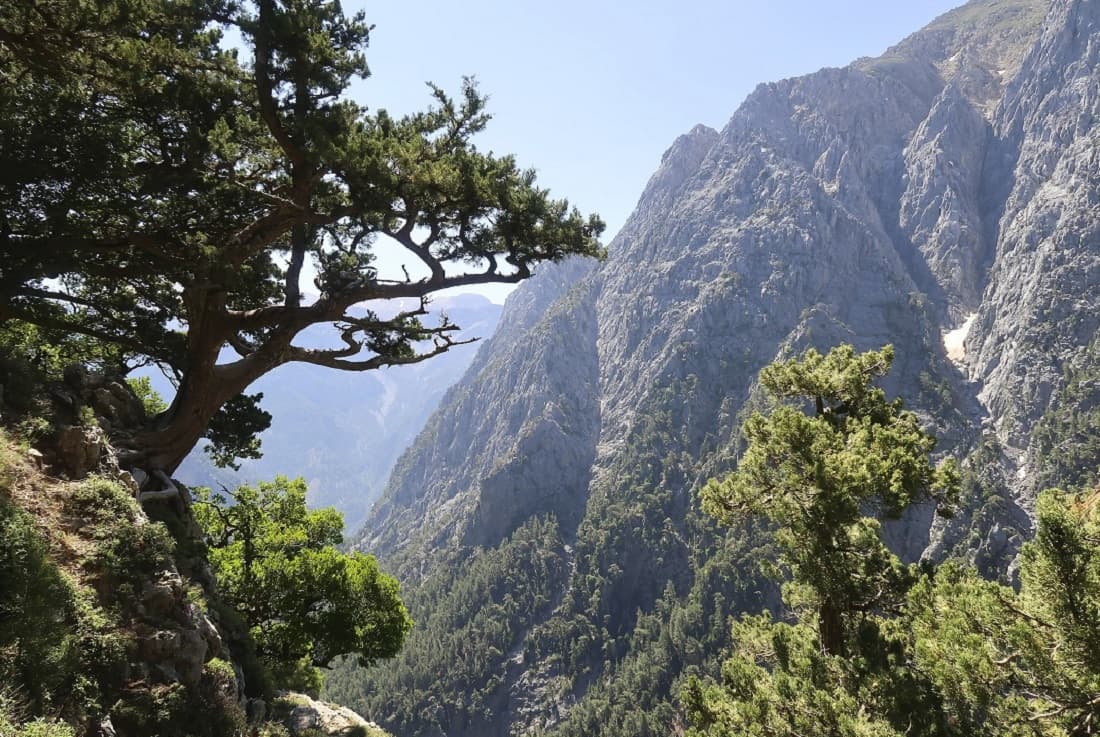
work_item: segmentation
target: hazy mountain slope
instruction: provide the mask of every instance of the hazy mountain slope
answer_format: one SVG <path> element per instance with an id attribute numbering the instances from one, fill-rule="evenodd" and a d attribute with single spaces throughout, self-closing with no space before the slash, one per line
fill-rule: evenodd
<path id="1" fill-rule="evenodd" d="M 249 391 L 264 392 L 262 407 L 273 415 L 271 427 L 261 435 L 263 458 L 243 461 L 239 473 L 214 468 L 199 448 L 182 465 L 178 475 L 193 485 L 229 484 L 269 479 L 278 474 L 305 477 L 310 487 L 310 503 L 316 506 L 334 506 L 344 512 L 348 530 L 357 529 L 381 491 L 398 456 L 416 436 L 449 387 L 460 378 L 476 356 L 479 344 L 460 346 L 427 362 L 362 373 L 345 373 L 303 364 L 290 364 L 261 378 Z M 462 337 L 492 337 L 502 308 L 477 294 L 440 297 L 432 305 L 433 312 L 443 312 L 463 328 Z M 338 343 L 338 338 L 316 335 L 316 341 Z"/>
<path id="2" fill-rule="evenodd" d="M 1100 451 L 1089 413 L 1100 406 L 1094 338 L 1100 297 L 1095 205 L 1100 195 L 1096 99 L 1100 6 L 1083 0 L 978 0 L 946 15 L 878 58 L 758 87 L 720 133 L 700 126 L 673 143 L 605 261 L 540 314 L 524 314 L 528 332 L 494 343 L 445 401 L 400 463 L 367 525 L 363 546 L 382 552 L 410 586 L 415 617 L 424 624 L 398 662 L 372 673 L 337 673 L 330 694 L 380 714 L 401 734 L 493 735 L 545 730 L 557 734 L 667 734 L 675 714 L 666 701 L 681 674 L 710 666 L 729 610 L 766 604 L 771 595 L 754 580 L 755 532 L 718 533 L 695 511 L 694 490 L 737 459 L 739 425 L 756 400 L 756 372 L 777 357 L 810 346 L 895 344 L 897 361 L 886 388 L 920 411 L 948 451 L 968 460 L 966 513 L 946 527 L 919 511 L 889 532 L 903 555 L 967 553 L 991 570 L 1007 564 L 1029 527 L 1028 511 L 1039 483 L 1085 480 Z M 530 560 L 556 557 L 569 573 L 532 580 L 517 567 L 487 562 L 522 553 Z M 482 654 L 460 682 L 449 681 L 447 656 L 461 644 Z M 548 303 L 563 287 L 535 280 L 513 299 Z M 952 362 L 942 338 L 978 313 Z M 507 598 L 515 590 L 538 591 L 541 607 L 520 610 Z"/>

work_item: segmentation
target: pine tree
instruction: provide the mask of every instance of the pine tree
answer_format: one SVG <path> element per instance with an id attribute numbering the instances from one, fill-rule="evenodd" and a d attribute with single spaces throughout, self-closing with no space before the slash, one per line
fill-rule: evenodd
<path id="1" fill-rule="evenodd" d="M 869 511 L 896 518 L 912 503 L 931 499 L 947 512 L 957 494 L 958 480 L 953 461 L 934 467 L 929 460 L 935 442 L 898 400 L 891 401 L 872 383 L 888 371 L 894 355 L 891 348 L 860 354 L 844 345 L 823 356 L 810 349 L 798 359 L 775 364 L 761 371 L 760 384 L 780 403 L 767 415 L 756 413 L 744 425 L 748 446 L 734 474 L 709 483 L 701 493 L 705 510 L 728 525 L 759 517 L 773 524 L 781 555 L 778 568 L 790 576 L 783 590 L 791 621 L 775 622 L 769 614 L 743 617 L 733 628 L 733 655 L 723 666 L 721 684 L 691 681 L 683 695 L 697 735 L 839 735 L 847 736 L 939 734 L 944 722 L 937 695 L 924 678 L 907 667 L 908 636 L 896 618 L 918 573 L 902 563 L 884 544 L 879 521 Z"/>
<path id="2" fill-rule="evenodd" d="M 928 674 L 945 697 L 950 718 L 960 734 L 994 737 L 1078 737 L 1100 734 L 1100 490 L 1083 497 L 1051 489 L 1040 496 L 1037 506 L 1038 525 L 1035 539 L 1024 546 L 1019 561 L 1020 590 L 982 579 L 974 571 L 953 563 L 915 587 L 910 602 L 916 666 Z"/>
<path id="3" fill-rule="evenodd" d="M 599 256 L 602 223 L 553 198 L 510 158 L 482 153 L 472 141 L 488 122 L 484 98 L 469 81 L 456 99 L 433 87 L 434 107 L 399 120 L 346 98 L 349 83 L 368 74 L 364 52 L 371 30 L 362 14 L 350 15 L 328 0 L 109 0 L 0 3 L 0 284 L 0 330 L 14 323 L 80 336 L 117 348 L 116 370 L 152 362 L 177 378 L 179 391 L 168 409 L 126 434 L 113 429 L 123 464 L 172 471 L 204 434 L 214 442 L 223 460 L 256 453 L 254 436 L 269 420 L 245 391 L 259 376 L 293 361 L 355 372 L 423 360 L 455 346 L 455 324 L 426 321 L 428 296 L 446 288 L 526 279 L 535 264 L 577 254 Z M 406 254 L 414 273 L 379 275 L 375 257 L 383 241 Z M 319 348 L 295 339 L 317 324 L 333 326 L 340 347 Z M 353 307 L 369 300 L 409 300 L 391 316 Z M 308 297 L 302 282 L 307 260 L 315 266 L 317 297 Z M 243 55 L 223 44 L 225 28 L 243 39 Z"/>

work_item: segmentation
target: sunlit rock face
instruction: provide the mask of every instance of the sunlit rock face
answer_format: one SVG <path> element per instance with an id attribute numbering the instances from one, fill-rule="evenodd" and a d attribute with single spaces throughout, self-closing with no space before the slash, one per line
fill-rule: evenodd
<path id="1" fill-rule="evenodd" d="M 887 529 L 890 542 L 905 558 L 966 554 L 988 569 L 1006 568 L 1026 535 L 1039 479 L 1050 480 L 1032 432 L 1064 402 L 1067 370 L 1089 369 L 1100 318 L 1100 197 L 1099 110 L 1100 4 L 1083 0 L 977 0 L 936 21 L 878 58 L 757 87 L 721 131 L 698 126 L 673 143 L 604 261 L 550 267 L 511 297 L 499 331 L 402 458 L 359 543 L 382 554 L 414 591 L 461 587 L 460 562 L 476 561 L 540 518 L 556 520 L 563 543 L 556 552 L 568 574 L 541 611 L 514 625 L 511 645 L 484 666 L 487 694 L 479 708 L 397 719 L 387 727 L 451 735 L 520 734 L 537 724 L 559 734 L 590 734 L 576 724 L 588 698 L 606 698 L 638 644 L 638 612 L 653 612 L 666 590 L 699 592 L 703 601 L 724 589 L 700 572 L 707 552 L 727 544 L 699 517 L 694 493 L 706 479 L 732 467 L 740 450 L 739 425 L 761 401 L 755 378 L 764 365 L 812 346 L 823 350 L 845 341 L 863 350 L 893 343 L 898 358 L 883 386 L 915 409 L 940 440 L 940 450 L 967 459 L 977 479 L 962 514 L 946 525 L 922 508 Z M 520 657 L 559 629 L 576 634 L 583 678 L 549 660 Z M 368 687 L 345 693 L 385 710 L 387 702 Z"/>

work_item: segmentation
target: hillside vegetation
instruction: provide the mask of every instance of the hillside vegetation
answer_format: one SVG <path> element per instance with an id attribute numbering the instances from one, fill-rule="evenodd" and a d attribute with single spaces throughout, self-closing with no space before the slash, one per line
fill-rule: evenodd
<path id="1" fill-rule="evenodd" d="M 761 371 L 775 362 L 849 343 L 859 353 L 893 345 L 894 365 L 878 386 L 915 413 L 921 430 L 937 437 L 936 460 L 951 457 L 959 463 L 960 499 L 953 517 L 936 516 L 930 503 L 908 505 L 898 519 L 881 519 L 882 540 L 903 566 L 954 559 L 1003 584 L 1017 584 L 1023 547 L 1038 531 L 1043 490 L 1088 493 L 1096 482 L 1095 341 L 1100 325 L 1096 144 L 1100 106 L 1096 64 L 1098 5 L 1077 0 L 977 1 L 942 16 L 877 58 L 758 86 L 719 131 L 697 125 L 670 145 L 604 262 L 592 265 L 574 284 L 555 268 L 520 288 L 486 354 L 448 395 L 426 429 L 400 460 L 357 545 L 378 554 L 406 585 L 413 619 L 439 623 L 431 639 L 412 636 L 399 668 L 337 673 L 327 692 L 377 715 L 389 729 L 424 736 L 669 734 L 688 728 L 677 696 L 690 677 L 720 677 L 724 651 L 737 646 L 723 620 L 740 613 L 787 615 L 767 560 L 776 553 L 769 526 L 757 518 L 723 529 L 699 511 L 699 492 L 746 460 L 748 418 L 769 406 Z M 510 645 L 488 649 L 473 680 L 482 698 L 442 701 L 431 646 L 470 624 L 463 618 L 444 631 L 445 592 L 464 588 L 464 578 L 537 521 L 558 527 L 557 568 L 567 572 L 546 611 L 507 619 Z M 482 591 L 529 590 L 515 568 Z M 496 611 L 498 598 L 479 603 L 477 611 Z M 432 689 L 403 688 L 433 678 Z"/>
<path id="2" fill-rule="evenodd" d="M 1100 3 L 1096 0 L 972 0 L 875 58 L 757 87 L 720 131 L 698 125 L 672 143 L 623 229 L 605 250 L 602 221 L 550 196 L 513 157 L 486 153 L 473 142 L 489 121 L 485 96 L 467 79 L 455 97 L 433 86 L 427 110 L 398 119 L 349 98 L 350 84 L 367 74 L 368 17 L 320 0 L 56 0 L 0 4 L 0 426 L 0 737 L 384 737 L 519 737 L 1083 737 L 1100 734 L 1100 163 Z M 339 410 L 303 408 L 292 391 L 265 406 L 259 389 L 308 380 L 287 365 L 354 375 L 430 360 L 466 342 L 450 316 L 429 312 L 428 297 L 444 289 L 521 281 L 495 332 L 400 459 L 360 535 L 345 541 L 341 513 L 307 505 L 310 480 L 285 476 L 209 489 L 181 484 L 182 461 L 198 447 L 219 467 L 258 461 L 274 409 L 300 425 L 268 445 L 312 454 L 351 491 L 360 483 L 355 432 L 383 433 L 387 395 L 337 381 Z M 414 265 L 385 274 L 377 244 L 389 243 Z M 433 380 L 419 398 L 432 405 L 444 380 Z M 171 377 L 160 397 L 149 371 Z"/>

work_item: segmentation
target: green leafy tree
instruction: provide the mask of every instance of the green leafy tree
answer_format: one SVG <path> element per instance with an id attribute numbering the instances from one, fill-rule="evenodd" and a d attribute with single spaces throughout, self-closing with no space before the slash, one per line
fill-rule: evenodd
<path id="1" fill-rule="evenodd" d="M 374 557 L 358 553 L 343 554 L 335 547 L 342 543 L 343 517 L 333 509 L 307 510 L 305 481 L 280 477 L 255 487 L 243 486 L 227 495 L 201 491 L 195 514 L 204 529 L 223 598 L 245 617 L 260 656 L 274 671 L 285 671 L 304 658 L 314 666 L 326 667 L 340 655 L 354 655 L 363 666 L 396 655 L 413 623 L 400 598 L 397 580 L 380 572 Z"/>
<path id="2" fill-rule="evenodd" d="M 935 468 L 928 459 L 935 442 L 898 400 L 890 401 L 873 382 L 889 370 L 894 354 L 890 347 L 857 355 L 850 346 L 840 346 L 824 356 L 811 349 L 796 360 L 777 363 L 761 371 L 760 384 L 780 402 L 768 415 L 755 413 L 743 428 L 749 444 L 734 474 L 707 484 L 702 493 L 704 508 L 724 523 L 735 524 L 762 517 L 774 526 L 782 566 L 790 573 L 783 595 L 794 616 L 791 622 L 773 622 L 769 615 L 744 618 L 734 626 L 734 655 L 724 664 L 720 685 L 692 681 L 685 690 L 685 704 L 700 735 L 873 735 L 938 734 L 944 722 L 934 689 L 906 665 L 908 635 L 895 619 L 917 574 L 886 549 L 878 520 L 867 515 L 870 510 L 894 518 L 915 502 L 931 498 L 947 510 L 957 494 L 957 474 L 952 461 Z"/>
<path id="3" fill-rule="evenodd" d="M 116 367 L 153 362 L 175 376 L 179 388 L 170 406 L 133 432 L 115 437 L 123 463 L 172 471 L 204 434 L 213 442 L 220 461 L 256 453 L 254 435 L 268 420 L 245 389 L 260 376 L 291 361 L 359 372 L 423 360 L 456 345 L 455 324 L 425 320 L 429 295 L 451 287 L 524 280 L 537 262 L 601 253 L 602 222 L 552 197 L 510 158 L 483 153 L 472 140 L 488 123 L 484 98 L 468 80 L 456 100 L 433 86 L 434 105 L 428 111 L 398 119 L 345 98 L 349 83 L 368 74 L 364 53 L 370 29 L 362 15 L 346 15 L 338 3 L 319 0 L 104 0 L 51 0 L 0 5 L 0 290 L 0 324 L 18 322 L 90 338 L 117 349 Z M 379 274 L 375 256 L 385 243 L 409 258 L 403 275 Z M 341 341 L 338 349 L 305 345 L 299 336 L 317 325 L 329 325 Z M 356 306 L 372 300 L 403 300 L 404 307 L 389 316 Z M 301 282 L 307 261 L 314 266 L 316 296 L 308 298 Z M 243 38 L 241 54 L 221 43 L 226 27 Z"/>

